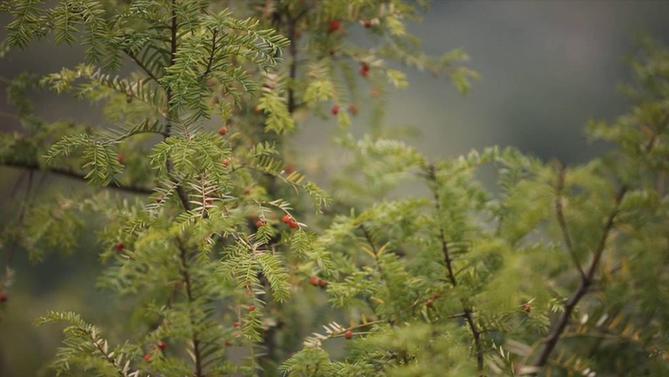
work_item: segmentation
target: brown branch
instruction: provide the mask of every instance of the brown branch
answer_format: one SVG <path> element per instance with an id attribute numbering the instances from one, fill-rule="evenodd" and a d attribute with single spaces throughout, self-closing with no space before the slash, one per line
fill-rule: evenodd
<path id="1" fill-rule="evenodd" d="M 626 185 L 622 185 L 615 198 L 614 208 L 608 217 L 602 235 L 596 249 L 592 260 L 586 273 L 581 277 L 581 281 L 578 288 L 567 302 L 565 309 L 555 326 L 544 343 L 544 346 L 534 366 L 537 370 L 546 365 L 551 354 L 555 348 L 568 324 L 571 316 L 576 307 L 580 301 L 588 292 L 593 282 L 602 256 L 606 246 L 607 239 L 613 228 L 615 220 L 619 212 L 621 203 L 629 189 Z M 658 133 L 654 133 L 645 145 L 643 149 L 644 153 L 650 153 L 655 145 Z M 660 123 L 661 128 L 666 127 L 666 123 L 669 119 L 669 113 Z"/>
<path id="2" fill-rule="evenodd" d="M 157 83 L 157 84 L 162 85 L 157 77 L 145 64 L 138 59 L 138 57 L 129 50 L 124 50 L 127 56 L 131 58 L 151 79 Z"/>
<path id="3" fill-rule="evenodd" d="M 193 305 L 194 299 L 192 288 L 192 282 L 189 270 L 187 251 L 179 238 L 177 238 L 178 247 L 180 251 L 181 271 L 183 281 L 185 285 L 190 314 L 190 321 L 192 329 L 192 334 L 193 352 L 195 367 L 195 377 L 203 377 L 202 359 L 200 347 L 200 343 L 197 332 L 195 328 L 196 325 L 193 319 L 193 315 L 191 305 Z"/>
<path id="4" fill-rule="evenodd" d="M 8 161 L 0 162 L 0 166 L 24 169 L 32 171 L 41 171 L 50 173 L 73 179 L 74 179 L 86 182 L 85 174 L 67 168 L 51 167 L 44 167 L 32 162 Z M 140 194 L 147 195 L 153 193 L 153 189 L 148 187 L 118 184 L 114 186 L 105 186 L 105 188 L 136 194 Z"/>
<path id="5" fill-rule="evenodd" d="M 463 316 L 471 331 L 474 342 L 477 362 L 477 367 L 480 376 L 484 376 L 483 370 L 484 368 L 484 359 L 481 333 L 474 319 L 471 305 L 468 304 L 465 299 L 460 299 L 463 310 Z M 448 278 L 454 288 L 457 286 L 457 279 L 453 269 L 453 261 L 451 257 L 444 229 L 440 221 L 439 229 L 439 233 L 442 250 L 443 255 L 448 274 Z M 429 165 L 427 177 L 432 184 L 431 187 L 435 203 L 435 206 L 438 217 L 441 210 L 440 198 L 437 189 L 437 179 L 434 165 Z"/>
<path id="6" fill-rule="evenodd" d="M 574 264 L 579 272 L 582 279 L 585 275 L 585 274 L 579 262 L 574 249 L 573 244 L 566 222 L 563 205 L 563 195 L 566 172 L 566 167 L 561 163 L 559 163 L 558 179 L 557 180 L 556 189 L 555 208 L 557 220 L 561 230 L 566 247 Z"/>
<path id="7" fill-rule="evenodd" d="M 618 215 L 621 203 L 628 190 L 627 186 L 623 186 L 616 195 L 614 208 L 609 215 L 605 224 L 602 235 L 595 250 L 593 258 L 586 273 L 582 278 L 578 288 L 565 305 L 564 311 L 548 337 L 544 343 L 544 346 L 534 366 L 540 368 L 546 365 L 550 356 L 560 339 L 569 322 L 571 315 L 582 298 L 587 294 L 589 289 L 592 284 L 609 236 L 613 229 L 616 217 Z"/>
<path id="8" fill-rule="evenodd" d="M 207 64 L 205 71 L 201 74 L 200 80 L 202 80 L 206 78 L 206 77 L 211 71 L 213 64 L 215 53 L 217 48 L 216 47 L 216 40 L 218 32 L 218 30 L 213 30 L 212 34 L 211 51 Z"/>

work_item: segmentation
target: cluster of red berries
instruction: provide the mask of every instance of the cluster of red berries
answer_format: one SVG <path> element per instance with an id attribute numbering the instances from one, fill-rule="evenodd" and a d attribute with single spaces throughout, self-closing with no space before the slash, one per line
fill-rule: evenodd
<path id="1" fill-rule="evenodd" d="M 289 228 L 293 229 L 297 229 L 299 228 L 299 224 L 297 222 L 291 215 L 287 214 L 282 217 L 282 222 L 288 225 Z"/>
<path id="2" fill-rule="evenodd" d="M 167 346 L 167 345 L 165 342 L 161 341 L 157 343 L 156 346 L 160 352 L 164 352 L 166 350 Z M 146 353 L 143 358 L 145 362 L 149 363 L 152 362 L 153 358 L 153 354 L 151 353 Z"/>
<path id="3" fill-rule="evenodd" d="M 327 287 L 328 283 L 329 282 L 325 280 L 320 278 L 317 276 L 311 276 L 309 280 L 309 282 L 312 286 L 324 288 Z"/>
<path id="4" fill-rule="evenodd" d="M 369 64 L 365 62 L 361 62 L 360 68 L 359 72 L 362 77 L 367 78 L 369 77 L 370 71 L 371 68 Z"/>
<path id="5" fill-rule="evenodd" d="M 355 104 L 351 104 L 348 108 L 349 113 L 354 116 L 358 114 L 359 110 L 357 106 Z M 333 116 L 337 116 L 341 110 L 340 106 L 336 104 L 331 108 L 331 113 Z"/>

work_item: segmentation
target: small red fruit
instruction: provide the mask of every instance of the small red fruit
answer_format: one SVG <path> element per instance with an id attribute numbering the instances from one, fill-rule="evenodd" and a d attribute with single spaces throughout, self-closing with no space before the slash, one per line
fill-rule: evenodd
<path id="1" fill-rule="evenodd" d="M 231 160 L 226 158 L 222 161 L 223 167 L 227 168 L 228 167 L 230 166 L 231 162 Z"/>
<path id="2" fill-rule="evenodd" d="M 522 306 L 522 310 L 526 313 L 530 314 L 532 310 L 532 306 L 531 303 L 524 303 Z"/>
<path id="3" fill-rule="evenodd" d="M 365 28 L 371 28 L 373 25 L 372 21 L 370 20 L 364 20 L 362 23 Z"/>
<path id="4" fill-rule="evenodd" d="M 289 227 L 289 228 L 294 229 L 298 229 L 299 227 L 299 225 L 294 219 L 286 225 L 290 226 Z"/>
<path id="5" fill-rule="evenodd" d="M 0 303 L 4 303 L 8 301 L 8 296 L 6 292 L 0 292 Z"/>
<path id="6" fill-rule="evenodd" d="M 337 116 L 340 111 L 340 109 L 339 105 L 334 105 L 331 110 L 331 113 L 333 116 Z"/>
<path id="7" fill-rule="evenodd" d="M 229 131 L 230 130 L 226 127 L 224 126 L 220 128 L 219 127 L 218 134 L 221 136 L 225 136 Z"/>
<path id="8" fill-rule="evenodd" d="M 125 247 L 125 245 L 123 243 L 119 242 L 114 247 L 117 253 L 122 253 L 124 251 Z"/>
<path id="9" fill-rule="evenodd" d="M 368 63 L 364 62 L 362 62 L 360 67 L 360 71 L 359 72 L 361 76 L 365 78 L 369 77 L 370 69 L 370 67 Z"/>
<path id="10" fill-rule="evenodd" d="M 161 341 L 159 343 L 158 341 L 157 347 L 162 351 L 163 351 L 167 348 L 167 344 L 165 342 Z"/>
<path id="11" fill-rule="evenodd" d="M 282 217 L 281 221 L 287 224 L 288 224 L 295 221 L 291 215 L 287 214 Z"/>
<path id="12" fill-rule="evenodd" d="M 125 165 L 126 160 L 124 155 L 123 154 L 119 154 L 117 157 L 117 160 L 119 164 L 124 165 Z"/>
<path id="13" fill-rule="evenodd" d="M 332 20 L 331 22 L 330 20 L 328 31 L 329 33 L 333 33 L 338 31 L 341 30 L 342 26 L 342 25 L 341 21 L 337 20 Z"/>
<path id="14" fill-rule="evenodd" d="M 348 340 L 352 339 L 353 337 L 353 332 L 351 330 L 347 330 L 344 335 L 344 338 Z"/>
<path id="15" fill-rule="evenodd" d="M 290 164 L 289 164 L 285 166 L 284 169 L 285 174 L 289 175 L 293 173 L 296 170 L 294 166 Z"/>
<path id="16" fill-rule="evenodd" d="M 359 110 L 355 104 L 351 104 L 348 109 L 351 115 L 355 116 L 357 115 Z"/>
<path id="17" fill-rule="evenodd" d="M 234 322 L 233 324 L 233 328 L 240 328 L 241 324 L 240 322 Z"/>
<path id="18" fill-rule="evenodd" d="M 266 225 L 267 225 L 267 223 L 266 221 L 262 219 L 258 219 L 255 224 L 257 228 L 260 228 Z"/>
<path id="19" fill-rule="evenodd" d="M 434 304 L 434 300 L 432 298 L 427 300 L 426 305 L 428 308 L 432 308 Z"/>
<path id="20" fill-rule="evenodd" d="M 321 279 L 319 279 L 318 283 L 319 287 L 324 288 L 326 288 L 328 285 L 328 281 Z"/>
<path id="21" fill-rule="evenodd" d="M 309 284 L 311 284 L 313 286 L 319 286 L 320 278 L 319 278 L 316 276 L 311 276 L 309 279 Z"/>
<path id="22" fill-rule="evenodd" d="M 247 309 L 249 313 L 255 312 L 256 308 L 254 305 L 249 305 Z"/>
<path id="23" fill-rule="evenodd" d="M 152 362 L 153 356 L 150 354 L 145 354 L 143 358 L 145 362 L 149 363 Z"/>

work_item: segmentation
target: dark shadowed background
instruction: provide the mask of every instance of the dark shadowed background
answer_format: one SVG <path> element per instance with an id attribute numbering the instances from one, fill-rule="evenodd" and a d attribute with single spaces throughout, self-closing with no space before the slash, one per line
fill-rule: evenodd
<path id="1" fill-rule="evenodd" d="M 471 64 L 482 76 L 467 96 L 460 96 L 445 78 L 436 79 L 425 73 L 409 72 L 411 85 L 408 89 L 392 93 L 388 102 L 386 124 L 393 126 L 414 126 L 422 134 L 411 142 L 434 158 L 451 157 L 490 145 L 515 146 L 523 151 L 545 159 L 558 158 L 569 163 L 581 162 L 603 150 L 604 145 L 590 145 L 584 137 L 583 126 L 591 118 L 611 119 L 624 111 L 626 101 L 616 88 L 630 76 L 625 58 L 634 52 L 639 37 L 644 34 L 669 44 L 669 1 L 435 1 L 423 24 L 413 26 L 413 32 L 423 39 L 426 52 L 436 54 L 460 47 L 471 56 Z M 127 320 L 113 317 L 105 310 L 115 304 L 106 295 L 95 290 L 95 277 L 98 271 L 97 252 L 88 241 L 75 257 L 52 255 L 39 265 L 30 265 L 24 255 L 18 255 L 15 265 L 17 276 L 11 299 L 5 306 L 0 328 L 0 377 L 21 377 L 39 374 L 50 375 L 44 368 L 60 339 L 56 330 L 34 328 L 32 321 L 48 309 L 76 310 L 104 325 Z M 10 78 L 26 70 L 41 73 L 49 73 L 77 63 L 81 55 L 77 48 L 54 47 L 49 43 L 38 43 L 25 51 L 12 53 L 0 62 L 1 77 Z M 318 158 L 334 153 L 328 146 L 334 122 L 310 119 L 302 128 L 293 144 L 305 158 Z M 72 100 L 45 96 L 36 98 L 40 113 L 50 120 L 65 118 L 95 124 L 98 114 L 87 105 L 81 106 Z M 0 167 L 0 225 L 9 221 L 6 214 L 9 204 L 21 199 L 23 194 L 12 190 L 22 172 Z M 2 90 L 0 94 L 0 129 L 5 132 L 16 128 Z M 64 191 L 80 183 L 59 180 Z M 0 24 L 4 26 L 8 19 L 2 18 Z"/>

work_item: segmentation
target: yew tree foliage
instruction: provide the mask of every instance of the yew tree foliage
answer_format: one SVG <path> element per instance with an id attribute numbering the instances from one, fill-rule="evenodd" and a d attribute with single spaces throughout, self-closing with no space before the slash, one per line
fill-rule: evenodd
<path id="1" fill-rule="evenodd" d="M 613 144 L 608 154 L 576 167 L 542 161 L 511 149 L 490 148 L 446 161 L 433 161 L 403 142 L 390 139 L 381 117 L 385 91 L 408 85 L 400 66 L 446 75 L 464 93 L 477 74 L 463 64 L 468 57 L 457 49 L 438 58 L 426 56 L 405 27 L 425 9 L 422 3 L 396 0 L 300 0 L 228 1 L 140 0 L 127 2 L 84 0 L 6 0 L 0 7 L 11 16 L 2 50 L 7 53 L 41 39 L 84 47 L 84 62 L 41 77 L 28 73 L 4 82 L 23 130 L 0 136 L 0 164 L 88 181 L 90 189 L 38 197 L 16 210 L 14 223 L 2 231 L 2 248 L 9 262 L 17 249 L 38 260 L 51 250 L 74 250 L 82 232 L 97 234 L 103 272 L 98 287 L 116 292 L 143 319 L 141 327 L 130 329 L 123 342 L 72 312 L 47 312 L 37 323 L 66 322 L 63 344 L 52 363 L 57 374 L 79 376 L 389 376 L 598 375 L 666 376 L 669 372 L 669 307 L 669 199 L 667 194 L 669 99 L 669 53 L 649 42 L 632 65 L 636 80 L 626 88 L 633 103 L 629 112 L 612 123 L 592 122 L 587 134 Z M 346 166 L 331 176 L 332 187 L 323 190 L 284 160 L 290 156 L 286 143 L 306 116 L 333 117 L 340 124 L 334 140 L 347 155 Z M 97 125 L 41 119 L 28 94 L 38 90 L 71 95 L 101 106 L 105 121 Z M 421 185 L 429 195 L 390 195 L 406 181 Z M 373 111 L 370 133 L 354 121 L 358 110 Z M 13 270 L 8 265 L 0 289 L 5 299 L 11 292 Z M 493 171 L 496 184 L 482 183 L 481 177 Z M 1 310 L 15 310 L 8 301 Z"/>

